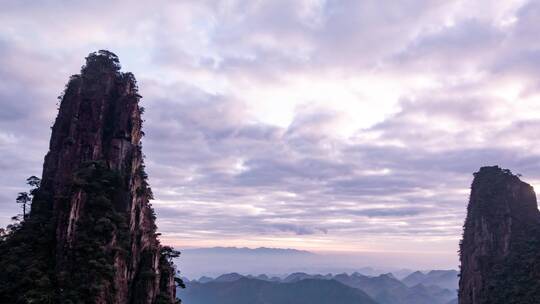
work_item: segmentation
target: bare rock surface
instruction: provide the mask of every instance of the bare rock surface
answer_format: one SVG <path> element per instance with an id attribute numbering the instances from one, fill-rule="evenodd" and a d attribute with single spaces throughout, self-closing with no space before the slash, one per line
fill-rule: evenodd
<path id="1" fill-rule="evenodd" d="M 144 169 L 141 139 L 143 135 L 141 114 L 143 110 L 139 105 L 140 97 L 134 74 L 121 72 L 118 57 L 109 51 L 99 51 L 88 56 L 80 74 L 71 77 L 61 98 L 58 116 L 52 128 L 49 151 L 45 158 L 40 188 L 36 190 L 30 216 L 0 244 L 0 251 L 6 264 L 11 259 L 10 252 L 20 249 L 28 254 L 17 265 L 12 274 L 0 275 L 0 282 L 7 282 L 0 291 L 14 303 L 86 303 L 148 304 L 159 303 L 176 303 L 175 269 L 172 263 L 173 249 L 161 245 L 157 237 L 154 212 L 149 201 L 153 197 Z M 34 284 L 29 286 L 23 282 L 9 283 L 8 275 L 18 277 L 23 281 L 28 271 L 34 271 Z M 40 242 L 40 237 L 49 241 Z"/>

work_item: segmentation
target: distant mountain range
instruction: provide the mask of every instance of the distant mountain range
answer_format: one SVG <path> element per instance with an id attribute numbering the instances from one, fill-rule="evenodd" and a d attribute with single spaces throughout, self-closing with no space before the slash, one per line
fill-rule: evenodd
<path id="1" fill-rule="evenodd" d="M 237 280 L 224 282 L 214 281 L 206 283 L 190 282 L 185 291 L 179 294 L 183 302 L 193 304 L 279 304 L 311 304 L 315 303 L 322 304 L 379 304 L 361 290 L 349 287 L 334 280 L 327 280 L 307 279 L 289 283 L 273 282 L 251 278 L 243 277 Z"/>
<path id="2" fill-rule="evenodd" d="M 292 303 L 296 304 L 307 303 L 328 303 L 357 304 L 367 303 L 378 304 L 448 304 L 455 300 L 458 276 L 456 270 L 437 270 L 425 273 L 421 272 L 413 272 L 402 280 L 389 273 L 376 276 L 367 276 L 357 272 L 349 275 L 345 273 L 336 275 L 329 274 L 323 275 L 319 274 L 293 273 L 284 277 L 262 275 L 256 276 L 233 273 L 224 274 L 214 279 L 206 277 L 191 281 L 187 280 L 187 289 L 179 291 L 179 295 L 185 303 L 196 304 L 211 304 L 216 303 L 255 304 L 259 303 L 272 304 Z"/>
<path id="3" fill-rule="evenodd" d="M 448 289 L 453 290 L 457 289 L 457 284 L 458 272 L 454 270 L 435 270 L 425 273 L 418 271 L 412 273 L 403 279 L 402 282 L 406 285 L 410 287 L 420 284 L 427 285 L 435 285 L 444 288 Z"/>
<path id="4" fill-rule="evenodd" d="M 321 260 L 321 256 L 308 251 L 302 250 L 283 248 L 273 248 L 261 247 L 257 248 L 237 247 L 213 247 L 211 248 L 203 248 L 181 249 L 182 254 L 179 261 L 183 264 L 182 272 L 185 276 L 192 277 L 198 277 L 202 276 L 215 277 L 220 274 L 233 272 L 246 273 L 268 273 L 277 274 L 308 270 L 311 265 L 315 265 Z"/>
<path id="5" fill-rule="evenodd" d="M 263 273 L 272 276 L 299 272 L 312 273 L 351 273 L 357 271 L 364 275 L 375 276 L 390 272 L 398 279 L 402 279 L 415 271 L 408 269 L 402 269 L 393 265 L 386 265 L 386 259 L 396 259 L 383 253 L 351 253 L 329 252 L 314 252 L 303 250 L 284 248 L 273 248 L 261 247 L 257 248 L 237 247 L 212 247 L 210 248 L 177 248 L 182 253 L 177 262 L 182 265 L 181 270 L 183 275 L 190 278 L 197 278 L 204 276 L 215 278 L 221 274 L 235 272 L 246 274 L 259 274 Z M 374 267 L 366 267 L 366 265 L 374 265 Z"/>
<path id="6" fill-rule="evenodd" d="M 245 254 L 268 255 L 316 255 L 313 253 L 308 251 L 302 250 L 293 249 L 285 248 L 273 248 L 261 247 L 257 248 L 237 247 L 213 247 L 209 248 L 204 248 L 184 249 L 181 251 L 185 254 L 191 254 L 195 253 L 200 254 Z"/>

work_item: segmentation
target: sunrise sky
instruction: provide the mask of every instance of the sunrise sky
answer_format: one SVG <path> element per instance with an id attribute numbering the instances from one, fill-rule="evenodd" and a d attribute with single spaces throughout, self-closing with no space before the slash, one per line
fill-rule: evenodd
<path id="1" fill-rule="evenodd" d="M 78 73 L 87 53 L 105 48 L 117 54 L 125 71 L 133 72 L 138 79 L 145 115 L 143 147 L 163 242 L 182 248 L 220 246 L 275 247 L 305 249 L 319 252 L 386 253 L 398 260 L 401 253 L 437 267 L 455 267 L 472 174 L 481 166 L 496 164 L 522 174 L 525 181 L 540 186 L 540 4 L 536 1 L 325 1 L 321 0 L 279 1 L 133 1 L 1 1 L 0 18 L 0 225 L 7 225 L 11 216 L 19 212 L 14 200 L 29 175 L 39 175 L 57 108 L 57 101 L 70 75 Z"/>

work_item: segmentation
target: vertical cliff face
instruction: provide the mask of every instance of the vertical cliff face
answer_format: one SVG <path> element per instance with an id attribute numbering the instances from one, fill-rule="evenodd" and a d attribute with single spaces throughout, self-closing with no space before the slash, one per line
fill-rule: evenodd
<path id="1" fill-rule="evenodd" d="M 119 58 L 107 51 L 101 51 L 89 55 L 80 75 L 72 76 L 61 99 L 59 112 L 53 127 L 49 151 L 45 158 L 41 186 L 32 204 L 32 214 L 12 239 L 29 231 L 43 228 L 43 233 L 53 241 L 42 244 L 35 240 L 35 250 L 43 255 L 34 259 L 41 261 L 37 268 L 43 277 L 44 290 L 54 289 L 50 296 L 55 298 L 54 303 L 176 303 L 175 294 L 174 267 L 170 259 L 174 253 L 167 247 L 162 247 L 157 239 L 155 217 L 149 201 L 153 196 L 147 183 L 141 148 L 142 127 L 141 110 L 138 104 L 140 98 L 134 75 L 120 72 Z M 35 265 L 19 265 L 22 272 Z"/>
<path id="2" fill-rule="evenodd" d="M 459 287 L 459 304 L 540 303 L 540 261 L 538 253 L 540 249 L 540 218 L 534 189 L 528 184 L 523 182 L 509 171 L 495 167 L 482 167 L 479 172 L 474 174 L 474 180 L 472 184 L 467 216 L 464 227 L 463 239 L 460 246 L 461 273 Z"/>

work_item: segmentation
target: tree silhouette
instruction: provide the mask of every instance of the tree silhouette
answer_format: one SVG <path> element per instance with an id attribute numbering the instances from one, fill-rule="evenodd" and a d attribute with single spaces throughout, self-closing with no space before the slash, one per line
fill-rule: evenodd
<path id="1" fill-rule="evenodd" d="M 27 178 L 27 184 L 30 185 L 33 189 L 34 190 L 40 187 L 41 181 L 38 177 L 34 176 L 30 176 L 32 177 Z"/>
<path id="2" fill-rule="evenodd" d="M 26 217 L 26 213 L 27 205 L 30 203 L 31 199 L 30 195 L 26 192 L 20 192 L 17 197 L 16 200 L 17 203 L 22 205 L 23 211 L 23 221 Z"/>
<path id="3" fill-rule="evenodd" d="M 32 176 L 26 179 L 27 183 L 31 188 L 29 192 L 20 192 L 17 197 L 15 202 L 22 205 L 23 213 L 23 220 L 26 219 L 27 211 L 27 207 L 29 207 L 30 202 L 31 202 L 34 195 L 40 187 L 41 181 L 38 177 L 34 176 Z"/>

